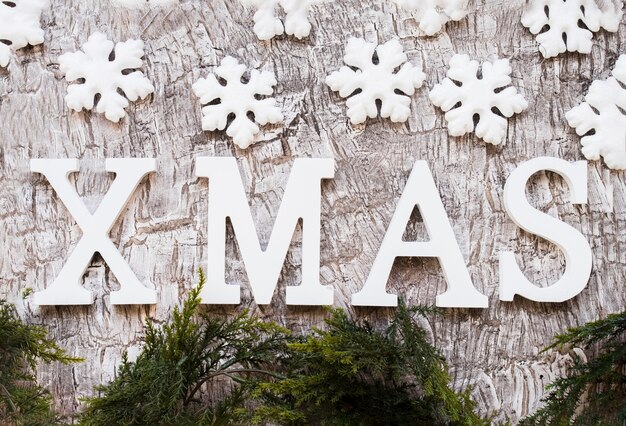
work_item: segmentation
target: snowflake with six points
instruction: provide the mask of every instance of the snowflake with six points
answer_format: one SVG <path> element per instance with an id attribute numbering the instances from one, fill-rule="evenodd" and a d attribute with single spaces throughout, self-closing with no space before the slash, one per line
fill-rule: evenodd
<path id="1" fill-rule="evenodd" d="M 284 33 L 294 36 L 299 39 L 306 37 L 310 34 L 311 25 L 308 19 L 308 14 L 309 10 L 314 3 L 321 0 L 239 0 L 243 5 L 257 8 L 253 18 L 255 24 L 253 30 L 260 40 L 269 40 L 276 36 Z M 280 4 L 285 13 L 285 20 L 284 25 L 275 13 L 276 7 Z"/>
<path id="2" fill-rule="evenodd" d="M 394 2 L 404 9 L 416 12 L 420 28 L 426 35 L 431 36 L 439 32 L 446 23 L 450 21 L 458 21 L 465 17 L 468 13 L 467 0 L 394 0 Z"/>
<path id="3" fill-rule="evenodd" d="M 326 82 L 333 91 L 338 91 L 341 97 L 347 98 L 347 114 L 352 124 L 359 124 L 365 122 L 366 118 L 375 118 L 378 114 L 377 100 L 381 102 L 380 114 L 384 118 L 389 118 L 394 122 L 403 122 L 407 120 L 410 114 L 410 96 L 414 94 L 416 88 L 421 87 L 426 75 L 417 67 L 407 62 L 407 56 L 398 40 L 391 40 L 379 46 L 373 43 L 369 43 L 362 39 L 352 38 L 348 42 L 343 60 L 347 65 L 327 77 Z"/>
<path id="4" fill-rule="evenodd" d="M 536 40 L 540 45 L 539 49 L 543 56 L 547 58 L 556 56 L 567 51 L 588 54 L 591 50 L 593 33 L 603 28 L 608 31 L 613 32 L 617 31 L 622 15 L 621 7 L 612 6 L 603 11 L 596 4 L 594 0 L 534 0 L 522 16 L 522 24 L 529 29 L 531 33 L 537 35 Z M 548 31 L 543 30 L 547 25 Z"/>
<path id="5" fill-rule="evenodd" d="M 65 99 L 69 107 L 78 112 L 84 109 L 91 110 L 97 102 L 96 109 L 97 113 L 104 113 L 106 118 L 116 123 L 127 114 L 124 109 L 129 105 L 128 100 L 135 101 L 140 98 L 145 98 L 154 91 L 154 87 L 141 71 L 130 71 L 142 66 L 143 42 L 139 40 L 130 40 L 113 44 L 103 33 L 94 33 L 83 46 L 81 51 L 63 54 L 59 58 L 60 69 L 68 81 L 81 79 L 85 82 L 70 85 Z M 124 93 L 118 93 L 118 89 Z"/>
<path id="6" fill-rule="evenodd" d="M 431 101 L 445 112 L 445 117 L 448 123 L 448 131 L 451 136 L 462 136 L 474 130 L 474 116 L 478 114 L 478 122 L 475 129 L 475 134 L 486 142 L 496 145 L 505 142 L 507 127 L 507 118 L 526 109 L 529 105 L 524 98 L 514 87 L 510 86 L 511 80 L 510 76 L 511 70 L 508 59 L 498 59 L 492 62 L 485 62 L 481 67 L 478 61 L 470 60 L 469 56 L 457 54 L 450 59 L 450 67 L 444 80 L 432 89 L 429 96 Z M 482 76 L 477 76 L 480 69 Z"/>
<path id="7" fill-rule="evenodd" d="M 16 50 L 30 45 L 34 46 L 44 42 L 44 32 L 40 25 L 40 18 L 43 10 L 47 4 L 47 0 L 12 0 L 11 2 L 5 1 L 0 1 L 0 40 L 5 41 L 0 43 L 0 67 L 7 67 L 11 57 L 11 49 Z"/>
<path id="8" fill-rule="evenodd" d="M 621 170 L 626 168 L 626 114 L 626 88 L 626 55 L 621 55 L 612 71 L 612 76 L 605 80 L 596 80 L 591 85 L 583 103 L 575 107 L 566 113 L 566 118 L 570 126 L 574 127 L 578 135 L 582 136 L 581 141 L 583 155 L 590 160 L 599 160 L 601 155 L 609 168 Z"/>
<path id="9" fill-rule="evenodd" d="M 283 120 L 283 115 L 274 98 L 267 98 L 259 99 L 258 96 L 270 96 L 273 92 L 273 88 L 277 83 L 274 73 L 266 71 L 251 70 L 248 81 L 242 81 L 246 70 L 245 65 L 239 63 L 235 58 L 228 56 L 223 58 L 219 66 L 215 69 L 215 74 L 211 74 L 206 78 L 199 79 L 193 86 L 194 93 L 199 97 L 202 104 L 202 129 L 208 131 L 223 130 L 227 128 L 226 132 L 240 148 L 244 149 L 253 143 L 254 137 L 260 130 L 257 124 L 264 125 L 268 123 L 276 124 Z M 228 120 L 231 115 L 235 117 L 229 125 Z M 223 81 L 222 85 L 218 77 Z"/>

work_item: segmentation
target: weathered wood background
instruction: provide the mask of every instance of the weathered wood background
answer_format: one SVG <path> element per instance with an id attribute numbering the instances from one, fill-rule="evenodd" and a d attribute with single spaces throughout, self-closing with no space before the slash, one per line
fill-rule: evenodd
<path id="1" fill-rule="evenodd" d="M 607 77 L 626 40 L 626 25 L 617 34 L 597 33 L 591 55 L 569 54 L 546 60 L 540 55 L 533 37 L 520 23 L 524 1 L 477 1 L 468 17 L 430 38 L 421 36 L 410 13 L 399 11 L 389 0 L 345 0 L 317 5 L 312 12 L 313 34 L 302 42 L 285 36 L 261 43 L 252 31 L 252 13 L 233 0 L 185 0 L 174 8 L 130 10 L 111 6 L 107 1 L 55 0 L 44 15 L 45 45 L 24 51 L 0 75 L 0 295 L 16 303 L 27 320 L 47 326 L 60 344 L 87 361 L 72 367 L 51 366 L 40 369 L 40 380 L 54 392 L 63 411 L 70 414 L 80 408 L 79 397 L 92 394 L 93 386 L 112 378 L 124 350 L 134 354 L 140 348 L 145 317 L 165 318 L 183 294 L 196 280 L 196 270 L 206 264 L 207 180 L 193 177 L 195 156 L 237 156 L 262 241 L 268 239 L 294 157 L 334 157 L 337 162 L 336 178 L 322 184 L 322 283 L 334 286 L 337 306 L 349 306 L 350 295 L 362 287 L 415 159 L 428 160 L 477 289 L 490 297 L 488 310 L 448 310 L 448 316 L 423 322 L 452 366 L 455 387 L 471 386 L 482 413 L 497 412 L 497 419 L 518 419 L 537 408 L 544 386 L 565 369 L 571 354 L 552 351 L 538 354 L 557 331 L 625 309 L 626 296 L 626 173 L 610 171 L 599 162 L 589 163 L 589 204 L 576 207 L 567 202 L 568 189 L 557 175 L 539 174 L 527 190 L 534 205 L 581 230 L 588 237 L 594 253 L 593 275 L 587 288 L 575 299 L 561 304 L 541 304 L 519 299 L 509 303 L 498 302 L 498 252 L 512 248 L 528 277 L 541 286 L 559 279 L 565 258 L 548 242 L 519 230 L 505 214 L 502 203 L 503 186 L 509 173 L 521 162 L 541 155 L 580 161 L 579 139 L 564 121 L 564 113 L 580 102 L 592 80 Z M 30 158 L 80 158 L 82 173 L 74 176 L 76 188 L 93 211 L 113 178 L 104 172 L 105 157 L 157 157 L 159 171 L 144 181 L 110 234 L 140 280 L 157 288 L 160 302 L 157 306 L 111 307 L 107 294 L 118 285 L 102 259 L 94 258 L 83 283 L 97 295 L 94 306 L 39 308 L 20 295 L 27 287 L 38 291 L 51 283 L 82 234 L 46 180 L 29 172 Z M 449 138 L 443 116 L 428 100 L 427 91 L 445 76 L 448 60 L 455 53 L 468 53 L 474 58 L 510 57 L 515 85 L 529 99 L 530 108 L 509 121 L 507 144 L 497 148 L 473 137 Z M 405 125 L 378 119 L 354 128 L 347 121 L 344 102 L 324 84 L 324 77 L 341 66 L 345 43 L 351 35 L 382 42 L 399 37 L 411 61 L 423 65 L 428 80 L 412 99 L 412 116 Z M 58 55 L 75 50 L 97 29 L 117 41 L 140 37 L 146 42 L 144 71 L 157 89 L 149 100 L 132 105 L 120 124 L 109 123 L 102 115 L 71 112 L 64 103 L 67 84 L 58 68 Z M 275 95 L 286 116 L 283 125 L 265 129 L 264 141 L 246 150 L 237 149 L 224 134 L 201 131 L 199 102 L 191 92 L 192 83 L 209 72 L 226 55 L 233 55 L 255 68 L 275 71 L 279 82 Z M 324 310 L 284 306 L 284 287 L 300 282 L 299 230 L 296 234 L 272 306 L 258 308 L 244 289 L 243 304 L 262 316 L 303 331 L 321 323 Z M 436 260 L 398 260 L 388 284 L 412 304 L 433 304 L 446 285 Z M 230 230 L 228 249 L 228 280 L 245 283 L 247 279 Z M 357 315 L 382 317 L 390 312 L 383 309 L 353 309 Z M 417 220 L 408 232 L 419 237 L 424 231 Z M 212 308 L 217 313 L 233 312 L 225 308 Z"/>

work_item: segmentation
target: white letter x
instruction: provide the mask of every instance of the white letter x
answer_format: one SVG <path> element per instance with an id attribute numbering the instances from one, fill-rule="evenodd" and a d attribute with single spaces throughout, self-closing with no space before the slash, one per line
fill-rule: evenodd
<path id="1" fill-rule="evenodd" d="M 64 204 L 83 232 L 82 237 L 54 282 L 44 290 L 35 293 L 34 300 L 37 305 L 86 305 L 94 302 L 90 291 L 81 286 L 81 280 L 95 252 L 99 252 L 117 278 L 120 284 L 121 289 L 110 294 L 111 304 L 156 304 L 156 291 L 142 285 L 110 239 L 109 232 L 127 202 L 144 176 L 156 169 L 155 160 L 150 158 L 125 158 L 123 159 L 106 159 L 106 170 L 116 174 L 116 178 L 94 214 L 90 213 L 68 180 L 69 174 L 79 170 L 77 159 L 31 159 L 31 171 L 43 174 L 48 180 Z"/>

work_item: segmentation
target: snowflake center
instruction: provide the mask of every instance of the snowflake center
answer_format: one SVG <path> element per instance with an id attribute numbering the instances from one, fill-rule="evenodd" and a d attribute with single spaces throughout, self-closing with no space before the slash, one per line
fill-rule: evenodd
<path id="1" fill-rule="evenodd" d="M 100 90 L 104 89 L 107 90 L 117 90 L 119 87 L 115 77 L 120 75 L 122 70 L 120 70 L 118 64 L 114 61 L 110 61 L 107 59 L 99 59 L 92 59 L 92 65 L 85 70 L 85 76 L 86 84 Z"/>
<path id="2" fill-rule="evenodd" d="M 380 64 L 372 64 L 362 76 L 365 79 L 376 82 L 376 84 L 362 84 L 363 90 L 366 93 L 381 100 L 388 97 L 396 89 L 398 76 L 392 72 L 393 70 L 390 71 L 387 66 L 384 66 Z"/>
<path id="3" fill-rule="evenodd" d="M 579 20 L 585 19 L 585 17 L 581 9 L 568 6 L 568 2 L 564 1 L 562 2 L 556 2 L 551 4 L 549 8 L 549 13 L 547 14 L 548 20 L 548 24 L 551 29 L 557 29 L 566 32 L 579 29 L 578 24 Z M 561 24 L 556 27 L 556 23 Z"/>
<path id="4" fill-rule="evenodd" d="M 603 125 L 605 129 L 604 131 L 609 134 L 621 134 L 623 135 L 622 139 L 626 138 L 626 116 L 616 105 L 612 105 L 611 108 L 605 111 L 600 115 L 607 115 L 603 119 L 604 122 Z M 626 150 L 626 146 L 624 149 Z"/>
<path id="5" fill-rule="evenodd" d="M 250 101 L 251 102 L 257 101 L 254 96 L 248 83 L 244 83 L 239 80 L 230 80 L 228 83 L 228 96 L 230 100 L 235 100 L 229 104 L 234 107 L 229 112 L 231 112 L 237 115 L 246 115 L 250 109 L 248 106 Z"/>
<path id="6" fill-rule="evenodd" d="M 483 78 L 476 78 L 471 80 L 463 82 L 462 85 L 464 93 L 464 98 L 473 102 L 475 106 L 474 110 L 480 113 L 481 112 L 491 111 L 491 108 L 495 102 L 493 96 L 494 88 L 491 82 Z"/>

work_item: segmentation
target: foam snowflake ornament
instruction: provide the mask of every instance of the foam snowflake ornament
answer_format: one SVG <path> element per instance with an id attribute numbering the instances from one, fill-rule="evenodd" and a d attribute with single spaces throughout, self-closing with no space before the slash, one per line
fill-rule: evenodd
<path id="1" fill-rule="evenodd" d="M 347 43 L 344 59 L 346 66 L 326 77 L 326 82 L 333 91 L 338 91 L 340 96 L 347 99 L 347 114 L 352 124 L 359 124 L 365 122 L 367 118 L 375 118 L 378 114 L 377 99 L 381 102 L 380 115 L 384 118 L 389 118 L 394 122 L 403 122 L 407 120 L 410 114 L 410 96 L 414 94 L 415 90 L 422 86 L 425 76 L 421 69 L 407 62 L 407 57 L 399 41 L 394 39 L 378 46 L 359 38 L 351 38 Z"/>
<path id="2" fill-rule="evenodd" d="M 599 160 L 601 155 L 609 168 L 621 170 L 626 168 L 626 88 L 626 55 L 621 55 L 612 71 L 612 76 L 604 80 L 596 80 L 591 85 L 583 103 L 575 107 L 566 113 L 566 118 L 570 126 L 574 127 L 578 135 L 582 136 L 581 141 L 583 155 L 590 160 Z"/>
<path id="3" fill-rule="evenodd" d="M 12 54 L 11 50 L 16 50 L 31 45 L 33 46 L 44 43 L 44 32 L 41 26 L 40 21 L 41 13 L 47 4 L 47 0 L 13 0 L 11 1 L 0 1 L 0 67 L 7 67 L 10 61 Z"/>
<path id="4" fill-rule="evenodd" d="M 419 27 L 426 35 L 431 36 L 439 32 L 446 23 L 450 21 L 458 21 L 465 17 L 468 13 L 467 0 L 394 0 L 395 3 L 406 10 L 413 11 L 417 14 L 417 20 L 419 23 Z"/>
<path id="5" fill-rule="evenodd" d="M 448 123 L 448 131 L 451 136 L 461 136 L 473 131 L 475 126 L 475 134 L 486 142 L 496 145 L 505 142 L 507 127 L 507 119 L 515 113 L 520 113 L 529 106 L 524 98 L 511 84 L 511 69 L 508 59 L 497 59 L 492 62 L 484 62 L 481 67 L 479 62 L 471 59 L 466 55 L 456 54 L 450 60 L 450 67 L 444 80 L 433 88 L 429 95 L 431 101 L 445 112 L 445 118 Z M 474 115 L 478 115 L 478 123 L 474 126 Z"/>
<path id="6" fill-rule="evenodd" d="M 252 70 L 247 81 L 244 77 L 246 66 L 239 63 L 237 59 L 229 56 L 223 58 L 219 66 L 215 70 L 215 74 L 211 74 L 204 78 L 199 79 L 192 87 L 195 95 L 199 97 L 202 105 L 202 128 L 207 131 L 226 130 L 227 135 L 233 138 L 235 144 L 244 149 L 253 144 L 255 135 L 260 131 L 259 125 L 264 125 L 268 123 L 276 124 L 282 121 L 283 115 L 274 98 L 265 97 L 273 94 L 273 88 L 277 83 L 274 73 L 267 71 Z M 228 125 L 229 115 L 234 115 L 232 122 Z"/>
<path id="7" fill-rule="evenodd" d="M 92 110 L 99 95 L 96 107 L 97 113 L 104 113 L 106 118 L 113 122 L 117 122 L 126 115 L 125 109 L 131 101 L 146 97 L 154 91 L 154 87 L 141 71 L 135 70 L 143 65 L 142 57 L 144 45 L 142 41 L 133 39 L 115 44 L 102 33 L 93 33 L 82 47 L 82 51 L 66 53 L 59 57 L 60 70 L 64 73 L 67 81 L 84 80 L 75 84 L 70 84 L 65 99 L 67 104 L 72 110 L 79 111 L 83 109 Z"/>
<path id="8" fill-rule="evenodd" d="M 566 51 L 587 54 L 591 51 L 593 33 L 598 31 L 602 28 L 610 32 L 616 32 L 622 17 L 621 2 L 619 7 L 610 1 L 602 11 L 594 0 L 534 0 L 523 14 L 521 22 L 526 27 L 534 34 L 539 45 L 539 50 L 545 58 L 553 57 Z"/>
<path id="9" fill-rule="evenodd" d="M 260 40 L 269 40 L 278 35 L 285 33 L 300 39 L 306 37 L 310 34 L 311 25 L 308 19 L 308 14 L 311 6 L 319 0 L 239 0 L 246 7 L 250 6 L 256 8 L 253 19 L 255 23 L 253 30 Z M 285 20 L 284 24 L 276 15 L 276 10 L 279 4 L 285 13 Z"/>

